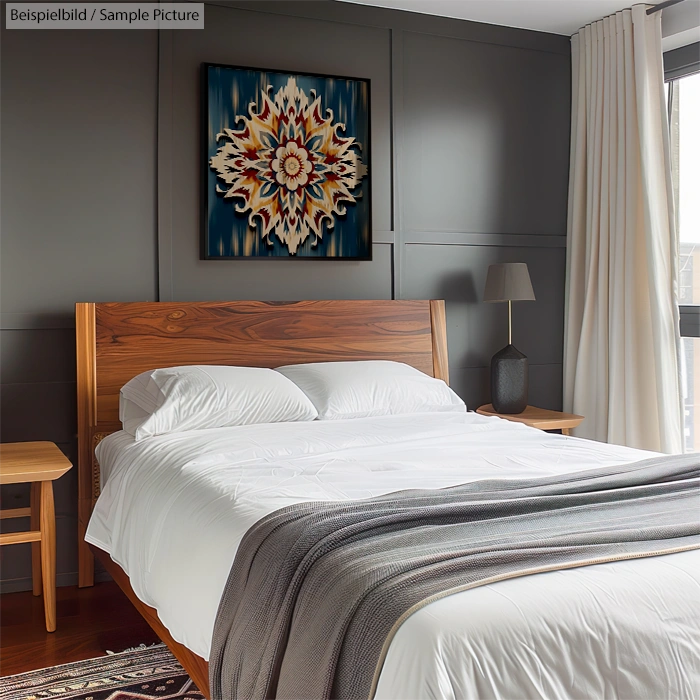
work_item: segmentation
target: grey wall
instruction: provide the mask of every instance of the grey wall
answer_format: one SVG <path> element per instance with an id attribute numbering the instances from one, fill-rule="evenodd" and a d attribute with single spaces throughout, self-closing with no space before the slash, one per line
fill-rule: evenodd
<path id="1" fill-rule="evenodd" d="M 1 133 L 0 344 L 0 437 L 1 441 L 52 440 L 76 463 L 76 431 L 74 305 L 79 300 L 155 300 L 157 296 L 156 221 L 157 31 L 12 31 L 2 28 L 0 104 Z M 77 473 L 74 469 L 55 484 L 59 584 L 73 583 L 77 577 Z M 30 588 L 30 545 L 0 547 L 1 590 Z M 3 508 L 28 506 L 28 486 L 18 485 L 2 488 Z M 27 529 L 27 520 L 2 521 L 3 529 Z"/>
<path id="2" fill-rule="evenodd" d="M 538 301 L 515 306 L 514 341 L 531 359 L 531 403 L 560 408 L 570 88 L 569 38 L 332 2 L 260 2 L 208 4 L 204 31 L 116 32 L 2 31 L 2 136 L 1 361 L 2 441 L 54 439 L 70 457 L 75 458 L 75 381 L 72 314 L 75 301 L 348 298 L 447 298 L 451 383 L 473 408 L 488 401 L 487 368 L 490 356 L 506 342 L 506 308 L 479 302 L 488 264 L 499 261 L 526 261 Z M 199 64 L 204 61 L 356 76 L 372 79 L 373 262 L 265 261 L 199 261 Z M 76 581 L 76 484 L 74 472 L 57 483 L 59 584 Z M 29 546 L 0 549 L 3 591 L 30 587 Z M 4 507 L 26 505 L 29 496 L 25 486 L 3 489 Z"/>

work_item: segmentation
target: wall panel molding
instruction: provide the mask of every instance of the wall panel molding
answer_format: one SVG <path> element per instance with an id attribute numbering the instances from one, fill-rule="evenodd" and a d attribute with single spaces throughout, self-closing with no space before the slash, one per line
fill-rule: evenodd
<path id="1" fill-rule="evenodd" d="M 32 590 L 32 580 L 31 576 L 19 578 L 0 580 L 0 595 L 10 593 Z M 73 572 L 56 573 L 56 583 L 57 587 L 68 586 L 78 586 L 78 575 L 77 570 Z M 95 574 L 95 582 L 105 582 L 113 580 L 105 570 L 97 570 Z"/>
<path id="2" fill-rule="evenodd" d="M 158 55 L 158 128 L 157 151 L 157 246 L 158 268 L 158 301 L 173 301 L 173 274 L 172 270 L 173 252 L 172 179 L 174 135 L 173 130 L 173 30 L 159 30 Z"/>
<path id="3" fill-rule="evenodd" d="M 402 279 L 405 250 L 403 235 L 404 227 L 403 217 L 402 162 L 402 142 L 404 134 L 403 111 L 403 62 L 404 58 L 403 41 L 403 31 L 396 29 L 392 29 L 391 34 L 391 140 L 392 162 L 392 225 L 395 232 L 395 242 L 392 260 L 392 299 L 402 299 Z"/>
<path id="4" fill-rule="evenodd" d="M 63 314 L 21 313 L 2 312 L 0 315 L 0 330 L 29 330 L 58 329 L 75 328 L 75 319 L 73 315 Z"/>
<path id="5" fill-rule="evenodd" d="M 396 236 L 394 231 L 372 231 L 372 244 L 394 244 L 395 242 Z"/>
<path id="6" fill-rule="evenodd" d="M 407 231 L 402 236 L 403 242 L 408 245 L 444 245 L 477 246 L 520 247 L 566 248 L 566 235 L 530 234 L 486 233 L 454 232 L 433 232 Z"/>
<path id="7" fill-rule="evenodd" d="M 437 16 L 414 12 L 346 3 L 314 0 L 298 0 L 294 2 L 287 0 L 228 0 L 220 2 L 209 0 L 204 4 L 254 12 L 300 17 L 338 23 L 399 30 L 496 45 L 570 56 L 570 37 L 556 34 Z"/>

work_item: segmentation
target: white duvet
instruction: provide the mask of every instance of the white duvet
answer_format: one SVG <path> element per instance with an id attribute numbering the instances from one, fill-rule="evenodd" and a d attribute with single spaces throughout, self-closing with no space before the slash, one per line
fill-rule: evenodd
<path id="1" fill-rule="evenodd" d="M 519 424 L 469 413 L 407 415 L 337 421 L 273 424 L 193 431 L 136 441 L 123 431 L 106 438 L 96 450 L 103 474 L 103 486 L 85 538 L 106 551 L 127 573 L 137 597 L 152 607 L 176 640 L 206 659 L 219 600 L 241 538 L 254 522 L 276 509 L 299 501 L 365 498 L 408 488 L 438 488 L 485 478 L 518 478 L 558 474 L 647 458 L 650 453 L 542 432 Z M 376 698 L 700 698 L 700 551 L 683 553 L 526 576 L 459 593 L 426 606 L 403 624 L 391 644 L 379 681 Z"/>

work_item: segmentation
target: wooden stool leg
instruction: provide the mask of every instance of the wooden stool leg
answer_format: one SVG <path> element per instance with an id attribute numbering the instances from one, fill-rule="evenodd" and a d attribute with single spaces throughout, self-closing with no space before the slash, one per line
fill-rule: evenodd
<path id="1" fill-rule="evenodd" d="M 43 481 L 41 485 L 40 527 L 41 533 L 41 559 L 46 628 L 49 633 L 56 630 L 56 602 L 55 595 L 56 573 L 56 548 L 55 518 L 52 481 Z"/>
<path id="2" fill-rule="evenodd" d="M 41 596 L 42 588 L 41 559 L 41 542 L 32 542 L 32 569 L 33 591 L 34 596 Z M 31 486 L 30 509 L 31 507 L 30 526 L 30 530 L 35 531 L 40 530 L 40 506 L 41 482 L 33 482 Z"/>
<path id="3" fill-rule="evenodd" d="M 570 429 L 568 428 L 562 428 L 562 435 L 564 435 L 568 436 L 570 433 Z"/>

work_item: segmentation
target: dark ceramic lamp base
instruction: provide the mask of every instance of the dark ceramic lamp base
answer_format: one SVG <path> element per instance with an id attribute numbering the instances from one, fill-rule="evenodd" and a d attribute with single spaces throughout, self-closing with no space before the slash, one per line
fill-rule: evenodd
<path id="1" fill-rule="evenodd" d="M 506 414 L 518 414 L 523 412 L 527 406 L 528 392 L 528 362 L 527 357 L 513 346 L 509 344 L 493 356 L 491 362 L 491 390 L 492 406 L 496 412 Z"/>

